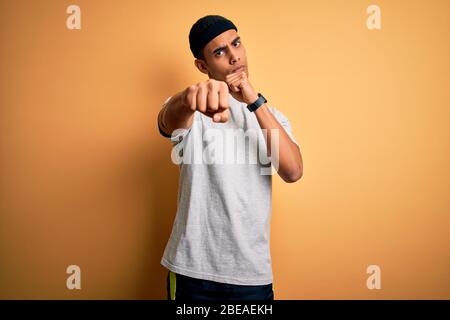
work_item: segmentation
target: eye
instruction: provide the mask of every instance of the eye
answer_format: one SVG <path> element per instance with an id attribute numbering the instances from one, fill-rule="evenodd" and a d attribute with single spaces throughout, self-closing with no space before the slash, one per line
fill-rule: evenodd
<path id="1" fill-rule="evenodd" d="M 222 54 L 221 53 L 225 52 L 222 50 L 217 52 L 216 52 L 215 56 L 221 56 Z"/>
<path id="2" fill-rule="evenodd" d="M 235 47 L 238 47 L 240 45 L 240 41 L 236 41 L 234 44 Z"/>

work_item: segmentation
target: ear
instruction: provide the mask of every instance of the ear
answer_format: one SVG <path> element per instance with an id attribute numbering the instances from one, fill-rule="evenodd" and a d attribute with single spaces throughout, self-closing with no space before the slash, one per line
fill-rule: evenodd
<path id="1" fill-rule="evenodd" d="M 199 70 L 201 72 L 205 74 L 208 74 L 209 72 L 207 68 L 206 62 L 200 59 L 195 59 L 194 64 Z"/>

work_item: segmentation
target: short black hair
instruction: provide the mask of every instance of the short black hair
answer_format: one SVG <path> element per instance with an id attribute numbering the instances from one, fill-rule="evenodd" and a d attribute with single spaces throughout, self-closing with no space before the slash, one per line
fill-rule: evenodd
<path id="1" fill-rule="evenodd" d="M 226 31 L 234 28 L 237 32 L 237 27 L 231 21 L 224 17 L 219 15 L 208 15 L 201 18 L 194 23 L 191 28 L 189 35 L 189 39 L 190 47 L 191 51 L 196 58 L 204 60 L 203 48 L 213 39 L 217 36 Z"/>

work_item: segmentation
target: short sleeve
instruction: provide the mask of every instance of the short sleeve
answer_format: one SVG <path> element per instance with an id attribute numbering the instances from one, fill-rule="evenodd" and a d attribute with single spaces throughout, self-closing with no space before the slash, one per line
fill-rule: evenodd
<path id="1" fill-rule="evenodd" d="M 293 135 L 291 126 L 289 121 L 287 117 L 281 112 L 280 111 L 273 107 L 269 107 L 269 109 L 277 120 L 285 130 L 288 135 L 294 143 L 298 146 L 299 146 L 298 142 L 295 139 Z"/>

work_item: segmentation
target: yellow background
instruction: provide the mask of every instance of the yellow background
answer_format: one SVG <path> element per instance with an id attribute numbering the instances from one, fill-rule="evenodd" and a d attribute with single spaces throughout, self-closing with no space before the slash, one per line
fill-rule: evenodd
<path id="1" fill-rule="evenodd" d="M 165 299 L 166 271 L 159 262 L 169 236 L 176 210 L 178 168 L 170 161 L 170 143 L 157 133 L 156 117 L 164 98 L 206 78 L 194 67 L 187 36 L 192 23 L 205 14 L 221 14 L 235 22 L 247 50 L 251 84 L 289 118 L 304 159 L 304 177 L 296 184 L 286 184 L 277 176 L 274 180 L 274 191 L 271 242 L 276 299 L 309 299 L 450 298 L 449 108 L 450 104 L 450 1 L 438 1 L 210 1 L 33 1 L 1 0 L 0 11 L 0 298 L 88 298 Z M 382 30 L 368 31 L 366 7 L 372 3 L 382 7 Z M 66 267 L 72 264 L 81 266 L 81 290 L 66 289 Z M 373 264 L 381 266 L 381 291 L 366 288 L 366 267 Z M 66 29 L 67 7 L 74 3 L 81 7 L 81 30 Z"/>

